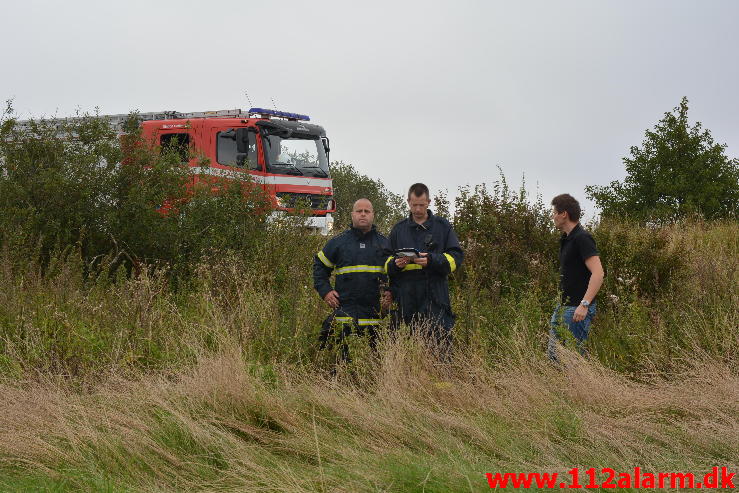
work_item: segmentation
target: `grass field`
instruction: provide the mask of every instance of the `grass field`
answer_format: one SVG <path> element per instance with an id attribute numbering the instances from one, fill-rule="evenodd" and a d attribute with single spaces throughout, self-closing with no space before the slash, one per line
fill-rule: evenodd
<path id="1" fill-rule="evenodd" d="M 739 409 L 737 368 L 709 361 L 668 381 L 637 383 L 569 353 L 563 368 L 555 369 L 538 359 L 509 367 L 491 368 L 482 361 L 461 353 L 451 366 L 438 367 L 412 338 L 385 342 L 378 359 L 366 358 L 360 369 L 340 371 L 334 379 L 318 372 L 296 372 L 293 368 L 248 364 L 237 348 L 197 357 L 196 364 L 180 371 L 121 378 L 111 376 L 102 384 L 83 389 L 58 378 L 39 378 L 34 381 L 7 382 L 0 387 L 1 491 L 480 491 L 488 489 L 485 472 L 557 472 L 564 476 L 571 467 L 610 467 L 618 471 L 631 471 L 635 465 L 652 472 L 707 472 L 714 465 L 736 468 L 739 455 Z"/>
<path id="2" fill-rule="evenodd" d="M 352 343 L 354 362 L 333 372 L 335 353 L 317 350 L 316 332 L 327 311 L 311 288 L 309 260 L 325 239 L 277 232 L 265 249 L 263 266 L 228 254 L 204 260 L 191 281 L 173 286 L 166 270 L 145 269 L 129 277 L 121 268 L 91 276 L 73 249 L 55 256 L 44 266 L 5 246 L 0 254 L 0 491 L 480 491 L 489 489 L 485 472 L 556 472 L 566 477 L 572 467 L 609 467 L 626 473 L 637 466 L 648 472 L 708 472 L 713 466 L 737 468 L 739 461 L 739 294 L 739 233 L 736 223 L 689 223 L 652 230 L 615 223 L 595 229 L 609 277 L 603 289 L 587 360 L 564 349 L 563 367 L 553 368 L 544 357 L 546 325 L 555 294 L 547 291 L 548 274 L 517 289 L 494 291 L 474 274 L 472 248 L 466 274 L 455 279 L 452 291 L 458 319 L 454 362 L 440 366 L 421 342 L 403 333 L 385 337 L 376 354 L 361 339 Z M 659 268 L 661 262 L 671 266 L 669 280 Z"/>

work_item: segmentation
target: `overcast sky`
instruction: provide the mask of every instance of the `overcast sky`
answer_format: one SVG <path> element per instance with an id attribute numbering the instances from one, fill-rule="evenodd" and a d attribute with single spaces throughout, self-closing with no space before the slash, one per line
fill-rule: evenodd
<path id="1" fill-rule="evenodd" d="M 500 165 L 512 186 L 518 186 L 524 174 L 530 192 L 540 191 L 547 202 L 556 193 L 569 192 L 582 200 L 591 214 L 594 206 L 585 200 L 584 185 L 605 184 L 625 176 L 622 159 L 657 121 L 687 95 L 691 121 L 701 121 L 719 143 L 727 144 L 729 157 L 739 156 L 739 1 L 448 1 L 325 1 L 217 1 L 0 1 L 2 61 L 0 65 L 0 97 L 13 99 L 18 117 L 65 116 L 99 107 L 103 114 L 166 110 L 193 111 L 242 108 L 261 106 L 309 114 L 312 121 L 325 127 L 331 140 L 332 159 L 351 163 L 361 172 L 383 181 L 390 190 L 401 194 L 415 181 L 425 181 L 433 191 L 446 187 L 453 196 L 459 186 L 494 182 Z"/>

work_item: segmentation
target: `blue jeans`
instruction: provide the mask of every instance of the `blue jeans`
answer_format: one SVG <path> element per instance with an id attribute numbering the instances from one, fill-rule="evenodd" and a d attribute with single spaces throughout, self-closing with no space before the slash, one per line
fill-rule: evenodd
<path id="1" fill-rule="evenodd" d="M 555 309 L 550 320 L 550 325 L 548 345 L 548 355 L 550 360 L 557 362 L 556 349 L 560 339 L 557 333 L 556 328 L 560 326 L 566 326 L 577 341 L 577 348 L 581 355 L 585 355 L 585 343 L 589 333 L 592 320 L 596 313 L 596 304 L 594 301 L 588 308 L 588 312 L 583 320 L 579 322 L 573 322 L 572 318 L 577 307 L 575 306 L 558 305 Z"/>

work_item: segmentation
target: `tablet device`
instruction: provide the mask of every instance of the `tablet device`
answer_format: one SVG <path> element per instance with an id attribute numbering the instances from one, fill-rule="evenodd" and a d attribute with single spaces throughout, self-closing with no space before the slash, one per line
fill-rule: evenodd
<path id="1" fill-rule="evenodd" d="M 407 257 L 416 258 L 420 257 L 420 253 L 417 249 L 413 248 L 402 248 L 395 250 L 395 255 L 399 257 Z"/>

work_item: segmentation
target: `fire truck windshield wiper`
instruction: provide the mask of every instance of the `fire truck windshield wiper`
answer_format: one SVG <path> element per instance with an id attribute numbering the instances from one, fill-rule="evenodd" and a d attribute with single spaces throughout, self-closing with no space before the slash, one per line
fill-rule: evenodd
<path id="1" fill-rule="evenodd" d="M 303 169 L 308 169 L 315 170 L 314 172 L 318 174 L 319 173 L 321 174 L 318 176 L 328 177 L 328 173 L 318 166 L 304 166 Z"/>
<path id="2" fill-rule="evenodd" d="M 299 168 L 293 164 L 291 163 L 273 163 L 273 166 L 286 166 L 290 167 L 296 171 L 301 175 L 305 175 L 305 173 Z"/>

